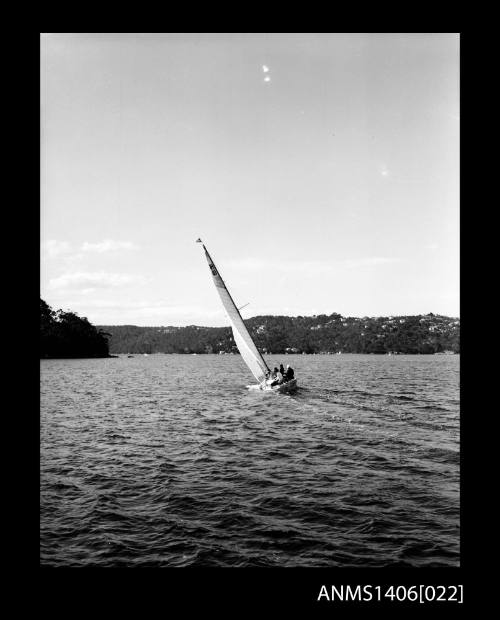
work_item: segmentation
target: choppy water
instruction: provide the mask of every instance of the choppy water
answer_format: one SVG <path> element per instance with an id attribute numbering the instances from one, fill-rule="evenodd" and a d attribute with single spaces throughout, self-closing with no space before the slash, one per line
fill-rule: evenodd
<path id="1" fill-rule="evenodd" d="M 291 363 L 302 388 L 295 396 L 245 390 L 251 378 L 239 356 L 152 355 L 98 360 L 41 360 L 41 565 L 48 566 L 459 566 L 459 356 L 373 356 L 353 355 L 268 357 L 271 363 Z"/>

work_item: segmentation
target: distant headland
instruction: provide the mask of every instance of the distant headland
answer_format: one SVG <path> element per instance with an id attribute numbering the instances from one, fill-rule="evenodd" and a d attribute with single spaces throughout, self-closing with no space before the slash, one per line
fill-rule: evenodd
<path id="1" fill-rule="evenodd" d="M 114 357 L 109 354 L 108 338 L 110 335 L 90 324 L 86 318 L 81 318 L 77 314 L 60 310 L 55 311 L 44 301 L 40 298 L 40 358 L 91 358 Z"/>
<path id="2" fill-rule="evenodd" d="M 408 316 L 364 317 L 347 317 L 334 313 L 330 315 L 298 316 L 258 316 L 247 319 L 245 323 L 260 351 L 265 354 L 329 354 L 340 353 L 383 354 L 456 354 L 460 352 L 460 319 L 432 314 Z M 238 353 L 230 327 L 205 327 L 192 325 L 183 327 L 145 327 L 130 325 L 105 325 L 98 328 L 109 335 L 109 350 L 114 354 L 123 353 L 182 353 L 187 354 Z"/>

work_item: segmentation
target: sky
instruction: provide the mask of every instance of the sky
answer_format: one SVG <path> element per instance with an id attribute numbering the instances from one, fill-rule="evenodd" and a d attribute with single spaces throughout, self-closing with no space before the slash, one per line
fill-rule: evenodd
<path id="1" fill-rule="evenodd" d="M 339 313 L 345 316 L 383 316 L 433 313 L 459 317 L 459 34 L 69 34 L 41 35 L 41 297 L 55 309 L 72 310 L 97 325 L 229 325 L 200 245 L 194 242 L 201 236 L 238 306 L 246 305 L 242 318 L 265 314 L 294 316 Z"/>

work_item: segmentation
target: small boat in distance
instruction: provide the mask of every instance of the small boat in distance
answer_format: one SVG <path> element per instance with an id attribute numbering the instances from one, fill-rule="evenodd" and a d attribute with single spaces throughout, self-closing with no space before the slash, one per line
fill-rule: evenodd
<path id="1" fill-rule="evenodd" d="M 267 381 L 271 371 L 262 355 L 258 350 L 249 332 L 244 323 L 240 313 L 231 296 L 211 257 L 201 239 L 196 240 L 202 244 L 215 286 L 230 321 L 235 342 L 243 359 L 255 378 L 259 383 L 255 385 L 246 386 L 250 389 L 259 389 L 265 391 L 270 391 L 284 393 L 291 393 L 296 391 L 297 387 L 297 383 L 296 379 L 292 379 L 283 383 L 271 386 Z"/>

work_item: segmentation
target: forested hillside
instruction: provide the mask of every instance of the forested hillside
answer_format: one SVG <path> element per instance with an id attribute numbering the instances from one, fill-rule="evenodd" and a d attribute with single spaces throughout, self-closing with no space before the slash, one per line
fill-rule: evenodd
<path id="1" fill-rule="evenodd" d="M 61 310 L 54 311 L 46 302 L 40 299 L 40 358 L 64 358 L 109 357 L 107 334 L 91 325 L 87 319 L 72 312 L 65 312 Z"/>
<path id="2" fill-rule="evenodd" d="M 345 317 L 335 314 L 308 317 L 302 316 L 256 316 L 245 321 L 259 349 L 264 353 L 282 354 L 287 353 L 388 353 L 427 354 L 447 352 L 460 353 L 460 319 L 431 314 L 411 316 L 367 317 Z M 131 325 L 113 326 L 99 326 L 111 336 L 109 341 L 111 353 L 228 353 L 237 351 L 230 328 L 216 328 L 195 326 L 177 327 L 140 327 Z"/>

